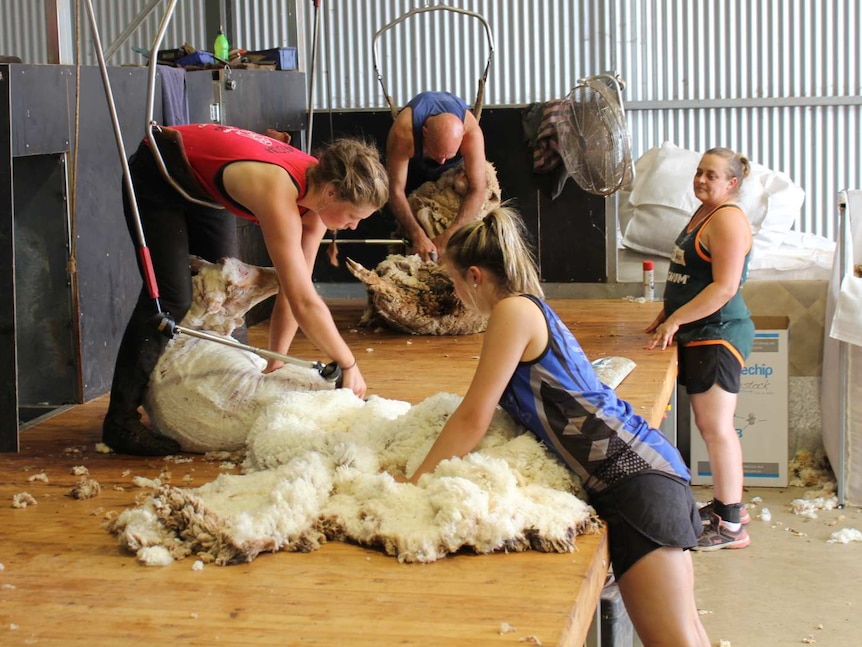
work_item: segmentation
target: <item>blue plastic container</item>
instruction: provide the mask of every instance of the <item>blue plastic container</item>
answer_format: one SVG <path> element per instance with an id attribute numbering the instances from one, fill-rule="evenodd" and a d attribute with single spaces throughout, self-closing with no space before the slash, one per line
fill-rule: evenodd
<path id="1" fill-rule="evenodd" d="M 293 47 L 286 47 L 284 48 L 277 48 L 255 51 L 246 52 L 245 56 L 251 63 L 260 64 L 275 64 L 275 70 L 293 70 L 297 69 L 297 50 Z"/>

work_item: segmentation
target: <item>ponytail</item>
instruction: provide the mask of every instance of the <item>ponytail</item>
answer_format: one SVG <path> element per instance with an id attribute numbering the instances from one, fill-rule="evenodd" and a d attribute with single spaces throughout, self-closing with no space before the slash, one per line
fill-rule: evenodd
<path id="1" fill-rule="evenodd" d="M 543 292 L 536 267 L 535 257 L 532 250 L 527 244 L 528 233 L 522 219 L 515 210 L 504 204 L 493 209 L 483 218 L 462 226 L 449 239 L 446 250 L 446 258 L 462 271 L 473 265 L 493 272 L 500 283 L 500 288 L 509 294 L 527 293 L 543 298 Z"/>

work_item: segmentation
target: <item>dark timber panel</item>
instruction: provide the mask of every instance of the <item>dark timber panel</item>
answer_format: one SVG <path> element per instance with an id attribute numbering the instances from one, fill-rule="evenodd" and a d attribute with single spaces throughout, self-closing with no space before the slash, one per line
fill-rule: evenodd
<path id="1" fill-rule="evenodd" d="M 66 162 L 66 153 L 22 156 L 13 159 L 15 204 L 14 235 L 16 342 L 18 356 L 19 408 L 42 409 L 81 402 L 80 381 L 77 369 L 78 351 L 68 264 L 69 255 Z"/>
<path id="2" fill-rule="evenodd" d="M 17 427 L 18 423 L 17 368 L 14 277 L 13 216 L 12 159 L 10 65 L 0 64 L 0 305 L 0 390 L 0 451 L 18 451 Z"/>
<path id="3" fill-rule="evenodd" d="M 592 283 L 607 281 L 606 267 L 604 198 L 584 193 L 570 178 L 559 196 L 552 200 L 546 189 L 546 178 L 534 174 L 532 168 L 532 153 L 523 134 L 520 108 L 486 108 L 482 113 L 480 122 L 485 138 L 487 159 L 495 164 L 504 199 L 509 199 L 520 212 L 537 245 L 542 280 L 548 282 L 575 282 Z M 359 136 L 375 142 L 383 154 L 387 134 L 392 124 L 391 113 L 387 112 L 321 112 L 315 116 L 314 145 L 319 145 L 339 136 Z M 394 218 L 385 210 L 362 222 L 355 232 L 344 232 L 338 235 L 344 238 L 375 238 L 388 237 L 395 227 Z M 387 255 L 386 248 L 379 246 L 343 245 L 340 255 L 347 255 L 372 268 Z M 315 280 L 322 282 L 355 281 L 346 269 L 330 267 L 322 249 L 315 268 Z"/>
<path id="4" fill-rule="evenodd" d="M 116 350 L 141 283 L 135 261 L 136 251 L 122 215 L 122 169 L 99 68 L 81 67 L 78 121 L 75 117 L 76 89 L 74 66 L 5 64 L 0 65 L 0 301 L 6 305 L 0 309 L 0 451 L 17 450 L 18 410 L 25 404 L 22 391 L 39 390 L 29 372 L 63 366 L 53 377 L 64 382 L 46 394 L 33 395 L 50 402 L 87 400 L 106 392 L 110 387 Z M 270 127 L 299 133 L 305 126 L 305 78 L 304 74 L 245 70 L 232 72 L 236 89 L 215 94 L 211 72 L 189 73 L 187 86 L 192 119 L 209 122 L 209 105 L 221 100 L 223 123 L 258 130 Z M 131 156 L 143 137 L 146 115 L 147 68 L 139 67 L 110 67 L 108 72 L 126 154 Z M 72 303 L 68 324 L 40 321 L 30 340 L 20 339 L 36 355 L 52 355 L 38 359 L 30 355 L 24 368 L 16 353 L 16 340 L 23 324 L 16 324 L 15 304 L 26 304 L 30 310 L 48 296 L 56 297 L 54 314 L 59 317 Z M 44 242 L 66 239 L 68 225 L 73 230 L 69 246 L 78 270 L 58 279 L 52 272 L 44 273 L 36 264 Z M 68 224 L 56 175 L 57 159 L 67 159 L 76 170 L 74 216 Z M 259 230 L 242 222 L 240 226 L 240 257 L 255 263 L 269 263 Z M 39 348 L 33 340 L 55 342 L 68 333 L 73 339 L 64 350 Z M 13 223 L 20 217 L 39 226 L 24 228 L 17 251 Z M 161 122 L 161 87 L 157 82 L 154 119 Z M 15 264 L 25 280 L 15 283 Z M 28 253 L 28 258 L 16 259 L 16 253 Z M 53 294 L 58 285 L 64 294 Z M 28 210 L 27 203 L 40 205 Z"/>

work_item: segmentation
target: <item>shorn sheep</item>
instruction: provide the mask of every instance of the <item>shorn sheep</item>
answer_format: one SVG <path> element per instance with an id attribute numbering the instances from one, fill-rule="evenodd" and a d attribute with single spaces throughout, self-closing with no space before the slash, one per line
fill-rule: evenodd
<path id="1" fill-rule="evenodd" d="M 373 269 L 368 269 L 349 258 L 347 262 L 348 270 L 367 287 L 369 299 L 368 305 L 359 325 L 372 327 L 384 324 L 401 332 L 424 335 L 456 335 L 471 334 L 484 331 L 487 324 L 487 317 L 467 311 L 456 297 L 452 284 L 441 267 L 434 262 L 424 262 L 417 256 L 391 254 Z M 463 165 L 444 172 L 437 181 L 427 181 L 410 194 L 408 202 L 418 221 L 430 238 L 444 231 L 457 215 L 467 190 L 467 184 Z M 476 217 L 481 218 L 501 203 L 501 192 L 494 166 L 486 161 L 486 197 Z"/>
<path id="2" fill-rule="evenodd" d="M 333 385 L 324 379 L 313 369 L 289 364 L 270 374 L 262 374 L 266 361 L 252 353 L 180 333 L 169 341 L 150 378 L 144 405 L 152 423 L 161 433 L 178 441 L 184 452 L 201 452 L 217 450 L 234 451 L 244 447 L 248 431 L 259 413 L 286 390 L 309 390 L 332 389 Z M 244 314 L 254 306 L 277 292 L 278 282 L 274 268 L 256 267 L 230 257 L 214 264 L 192 256 L 193 300 L 189 311 L 179 324 L 185 328 L 203 330 L 226 338 L 243 323 Z"/>

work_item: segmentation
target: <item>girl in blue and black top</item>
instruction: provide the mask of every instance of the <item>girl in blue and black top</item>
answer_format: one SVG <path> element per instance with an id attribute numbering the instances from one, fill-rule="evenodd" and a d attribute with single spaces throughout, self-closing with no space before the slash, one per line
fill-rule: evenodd
<path id="1" fill-rule="evenodd" d="M 644 645 L 706 646 L 710 644 L 699 618 L 694 597 L 694 574 L 688 549 L 696 545 L 701 522 L 689 488 L 690 474 L 675 447 L 599 380 L 576 339 L 544 300 L 531 251 L 525 243 L 523 223 L 513 210 L 502 207 L 454 232 L 446 248 L 445 267 L 464 305 L 490 315 L 477 370 L 462 403 L 451 416 L 420 466 L 409 480 L 415 483 L 425 473 L 432 472 L 441 461 L 471 452 L 483 438 L 498 404 L 546 444 L 583 481 L 590 503 L 607 524 L 612 564 L 628 613 Z"/>

